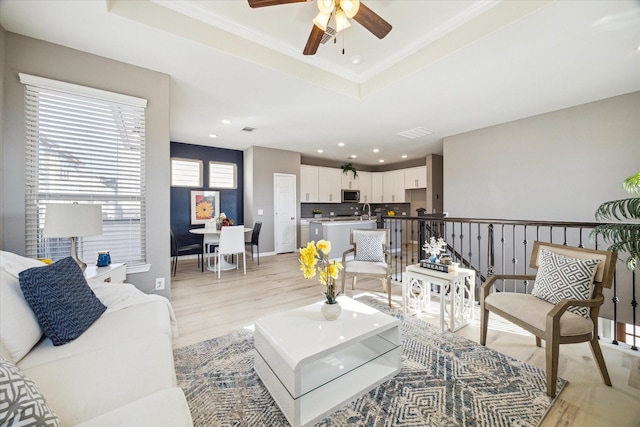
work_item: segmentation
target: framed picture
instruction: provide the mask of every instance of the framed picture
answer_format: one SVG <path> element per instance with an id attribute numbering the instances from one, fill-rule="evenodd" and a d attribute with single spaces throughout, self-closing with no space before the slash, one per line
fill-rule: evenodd
<path id="1" fill-rule="evenodd" d="M 192 190 L 190 200 L 191 224 L 194 225 L 199 224 L 203 224 L 219 215 L 220 211 L 220 191 L 210 191 Z"/>

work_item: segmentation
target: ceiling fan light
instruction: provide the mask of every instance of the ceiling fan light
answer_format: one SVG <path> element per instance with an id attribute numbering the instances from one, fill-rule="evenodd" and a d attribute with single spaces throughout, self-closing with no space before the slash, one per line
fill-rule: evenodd
<path id="1" fill-rule="evenodd" d="M 324 31 L 326 31 L 328 23 L 330 19 L 331 15 L 320 12 L 313 20 L 313 23 L 319 28 Z"/>
<path id="2" fill-rule="evenodd" d="M 318 8 L 321 13 L 326 14 L 331 14 L 331 13 L 334 9 L 335 5 L 334 0 L 318 0 L 317 3 Z"/>
<path id="3" fill-rule="evenodd" d="M 335 15 L 336 27 L 336 32 L 339 32 L 351 26 L 351 25 L 344 11 L 340 10 L 337 10 Z"/>
<path id="4" fill-rule="evenodd" d="M 340 4 L 339 2 L 341 8 L 345 13 L 348 18 L 353 18 L 358 12 L 360 4 L 360 0 L 340 0 Z"/>

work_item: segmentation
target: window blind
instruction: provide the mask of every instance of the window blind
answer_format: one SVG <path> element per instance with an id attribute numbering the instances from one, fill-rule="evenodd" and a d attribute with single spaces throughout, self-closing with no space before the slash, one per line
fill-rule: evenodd
<path id="1" fill-rule="evenodd" d="M 203 180 L 202 176 L 203 162 L 200 160 L 177 158 L 171 158 L 171 186 L 178 187 L 194 187 L 199 188 L 203 186 Z"/>
<path id="2" fill-rule="evenodd" d="M 26 151 L 26 254 L 31 257 L 59 259 L 70 254 L 70 238 L 44 238 L 42 232 L 48 203 L 85 203 L 102 205 L 103 235 L 78 238 L 78 256 L 90 265 L 96 259 L 98 251 L 109 250 L 113 262 L 126 262 L 129 268 L 146 263 L 145 220 L 145 100 L 21 74 L 20 78 L 25 85 Z"/>
<path id="3" fill-rule="evenodd" d="M 209 188 L 234 189 L 237 187 L 236 172 L 236 164 L 209 161 Z"/>

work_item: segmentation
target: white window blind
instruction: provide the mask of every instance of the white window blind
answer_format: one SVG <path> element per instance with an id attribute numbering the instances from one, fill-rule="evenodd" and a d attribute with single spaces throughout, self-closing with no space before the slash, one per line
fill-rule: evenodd
<path id="1" fill-rule="evenodd" d="M 211 161 L 209 164 L 209 187 L 212 188 L 234 189 L 237 187 L 236 172 L 236 164 L 216 162 Z"/>
<path id="2" fill-rule="evenodd" d="M 171 158 L 171 186 L 178 187 L 195 187 L 199 188 L 203 186 L 203 162 L 200 160 L 177 158 Z"/>
<path id="3" fill-rule="evenodd" d="M 102 205 L 103 235 L 78 238 L 78 256 L 89 264 L 96 262 L 98 251 L 109 250 L 113 262 L 126 262 L 129 268 L 146 263 L 145 222 L 145 116 L 146 100 L 22 74 L 19 76 L 25 85 L 26 151 L 26 256 L 59 259 L 70 254 L 70 240 L 66 238 L 43 238 L 42 233 L 48 203 L 84 203 Z"/>

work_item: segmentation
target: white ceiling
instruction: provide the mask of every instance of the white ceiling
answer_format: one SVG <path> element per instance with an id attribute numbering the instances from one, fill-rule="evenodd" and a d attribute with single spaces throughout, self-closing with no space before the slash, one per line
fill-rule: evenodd
<path id="1" fill-rule="evenodd" d="M 381 41 L 355 22 L 334 41 L 321 45 L 316 56 L 301 55 L 317 11 L 314 2 L 251 9 L 245 0 L 208 1 L 200 0 L 121 0 L 57 1 L 0 0 L 0 24 L 8 31 L 40 39 L 169 74 L 171 78 L 171 140 L 243 150 L 254 145 L 295 151 L 307 156 L 343 161 L 352 153 L 358 156 L 353 162 L 360 165 L 378 165 L 381 158 L 386 164 L 423 157 L 430 153 L 442 154 L 442 139 L 447 136 L 626 93 L 640 90 L 640 0 L 614 1 L 473 1 L 363 0 L 365 4 L 394 27 Z M 395 134 L 420 126 L 436 133 L 411 140 Z M 362 57 L 359 66 L 351 63 L 354 56 Z M 246 126 L 257 128 L 253 133 L 240 130 Z M 220 123 L 223 118 L 232 120 L 231 124 Z"/>

